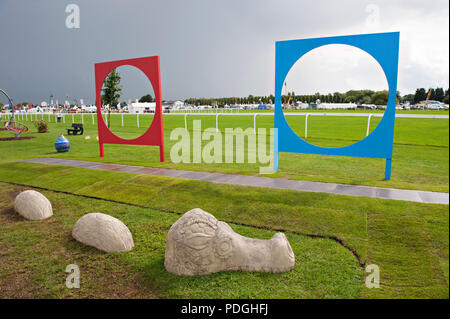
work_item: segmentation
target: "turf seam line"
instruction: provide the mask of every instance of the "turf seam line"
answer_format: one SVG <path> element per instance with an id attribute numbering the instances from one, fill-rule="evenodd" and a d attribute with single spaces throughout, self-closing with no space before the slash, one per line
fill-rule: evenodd
<path id="1" fill-rule="evenodd" d="M 312 238 L 317 238 L 328 239 L 332 240 L 336 242 L 352 253 L 352 255 L 356 258 L 358 262 L 361 267 L 365 267 L 365 263 L 355 249 L 346 244 L 342 239 L 336 236 L 332 235 L 325 235 L 305 233 L 300 232 L 296 231 L 287 231 L 281 228 L 272 228 L 268 227 L 248 224 L 232 221 L 223 220 L 224 222 L 229 223 L 236 225 L 250 227 L 258 229 L 274 231 L 279 231 L 287 233 L 306 236 Z M 155 208 L 143 205 L 115 200 L 98 197 L 89 195 L 78 194 L 65 191 L 49 189 L 44 187 L 36 186 L 12 182 L 7 182 L 0 180 L 1 183 L 25 187 L 30 187 L 38 189 L 43 190 L 64 194 L 103 201 L 125 205 L 148 209 L 152 209 L 161 211 L 167 213 L 180 215 L 185 214 L 182 212 L 173 211 L 159 208 Z"/>

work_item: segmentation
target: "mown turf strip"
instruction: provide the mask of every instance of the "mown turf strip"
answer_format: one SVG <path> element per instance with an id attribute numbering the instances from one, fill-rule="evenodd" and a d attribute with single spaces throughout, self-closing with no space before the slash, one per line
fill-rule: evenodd
<path id="1" fill-rule="evenodd" d="M 448 205 L 434 205 L 409 202 L 303 192 L 225 185 L 178 179 L 112 172 L 25 163 L 0 165 L 1 180 L 102 198 L 121 201 L 144 206 L 154 209 L 182 213 L 195 207 L 200 207 L 212 213 L 219 219 L 231 222 L 312 235 L 335 236 L 354 249 L 366 264 L 374 263 L 380 266 L 382 289 L 366 289 L 361 280 L 361 297 L 428 298 L 448 298 Z"/>
<path id="2" fill-rule="evenodd" d="M 385 182 L 384 177 L 385 160 L 381 159 L 358 158 L 280 153 L 280 168 L 277 173 L 269 176 L 315 181 L 343 183 L 373 186 L 448 192 L 449 178 L 449 150 L 448 145 L 449 121 L 445 119 L 414 119 L 400 118 L 396 120 L 391 180 Z M 38 134 L 30 121 L 23 121 L 31 128 L 24 136 L 37 136 L 32 140 L 0 142 L 0 162 L 8 162 L 26 158 L 39 157 L 56 157 L 137 165 L 253 175 L 259 174 L 259 168 L 268 164 L 247 163 L 248 147 L 244 147 L 246 163 L 217 163 L 213 164 L 197 163 L 171 163 L 170 158 L 170 150 L 177 141 L 169 139 L 171 131 L 178 127 L 184 128 L 184 116 L 164 116 L 164 133 L 166 162 L 160 163 L 157 147 L 124 145 L 105 145 L 105 156 L 102 160 L 98 155 L 97 128 L 92 123 L 92 115 L 84 115 L 85 132 L 83 136 L 72 136 L 68 137 L 72 144 L 69 153 L 56 154 L 53 145 L 60 133 L 66 133 L 66 128 L 71 127 L 72 115 L 66 115 L 66 123 L 49 123 L 49 133 Z M 367 119 L 362 117 L 309 117 L 307 142 L 328 147 L 338 147 L 354 143 L 365 136 Z M 120 115 L 112 115 L 111 130 L 123 138 L 132 138 L 141 135 L 151 123 L 152 115 L 140 115 L 140 128 L 137 128 L 136 115 L 125 115 L 123 129 Z M 225 128 L 240 127 L 244 129 L 253 127 L 253 116 L 220 116 L 219 121 L 219 128 L 222 133 Z M 192 126 L 194 120 L 201 120 L 203 130 L 209 127 L 215 127 L 215 115 L 211 116 L 187 116 L 188 128 L 192 139 Z M 304 137 L 304 116 L 290 116 L 288 120 L 292 128 L 299 136 Z M 273 116 L 258 116 L 257 126 L 263 128 L 273 127 Z M 371 129 L 372 131 L 381 118 L 372 118 Z M 0 132 L 0 137 L 11 137 L 11 132 Z M 74 116 L 74 122 L 81 122 L 81 115 Z M 210 141 L 203 141 L 201 145 L 205 145 Z"/>
<path id="3" fill-rule="evenodd" d="M 165 236 L 172 223 L 176 221 L 178 215 L 163 213 L 155 210 L 91 199 L 48 191 L 42 191 L 53 204 L 54 216 L 44 221 L 27 221 L 12 211 L 12 203 L 15 195 L 24 188 L 0 183 L 0 222 L 2 229 L 0 236 L 0 293 L 1 297 L 65 298 L 251 298 L 358 298 L 363 273 L 362 269 L 350 252 L 334 241 L 292 234 L 286 234 L 296 256 L 296 266 L 292 271 L 281 274 L 239 272 L 224 272 L 205 276 L 191 277 L 177 276 L 164 271 Z M 71 230 L 77 219 L 86 213 L 100 211 L 120 219 L 128 226 L 133 235 L 135 246 L 131 252 L 107 254 L 76 242 L 71 236 Z M 68 289 L 65 285 L 65 267 L 70 264 L 76 264 L 80 267 L 81 278 L 80 289 Z M 230 224 L 241 235 L 265 239 L 269 239 L 275 232 Z"/>

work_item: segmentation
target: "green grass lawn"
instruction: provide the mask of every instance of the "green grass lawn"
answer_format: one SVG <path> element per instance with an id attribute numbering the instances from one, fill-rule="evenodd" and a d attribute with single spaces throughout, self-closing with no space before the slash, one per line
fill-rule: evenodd
<path id="1" fill-rule="evenodd" d="M 90 116 L 84 118 L 85 136 L 70 136 L 71 150 L 64 154 L 56 154 L 53 144 L 60 133 L 70 126 L 71 115 L 65 123 L 50 123 L 50 132 L 38 134 L 28 120 L 31 130 L 23 135 L 37 138 L 18 141 L 0 141 L 0 297 L 69 297 L 238 298 L 449 298 L 449 206 L 336 195 L 218 184 L 171 178 L 16 162 L 20 159 L 39 157 L 55 157 L 151 166 L 256 175 L 259 171 L 259 164 L 170 164 L 170 147 L 175 143 L 169 139 L 171 129 L 184 126 L 184 116 L 164 116 L 167 163 L 159 163 L 159 153 L 156 147 L 105 145 L 105 159 L 99 159 L 96 127 L 92 125 Z M 422 119 L 397 119 L 396 124 L 392 181 L 384 181 L 384 160 L 281 153 L 280 172 L 272 176 L 279 177 L 448 192 L 448 120 Z M 281 274 L 229 272 L 197 277 L 179 277 L 167 273 L 163 267 L 166 232 L 180 214 L 199 206 L 227 223 L 240 234 L 263 239 L 271 237 L 275 231 L 285 231 L 296 255 L 296 266 L 292 272 Z M 105 254 L 76 242 L 71 236 L 71 229 L 78 218 L 88 212 L 102 212 L 120 218 L 132 231 L 136 246 L 130 253 Z M 367 118 L 311 118 L 308 124 L 308 141 L 332 147 L 364 137 Z M 37 186 L 52 202 L 55 215 L 50 219 L 40 222 L 25 221 L 13 212 L 13 200 L 18 191 Z M 118 116 L 112 123 L 113 131 L 124 137 L 131 138 L 143 133 L 152 116 L 141 117 L 139 130 L 134 126 L 136 117 L 128 116 L 123 130 Z M 76 291 L 65 288 L 65 266 L 75 262 L 81 267 L 82 288 Z M 381 289 L 367 289 L 364 284 L 364 265 L 377 264 L 380 268 Z M 219 120 L 219 127 L 252 127 L 254 118 L 225 116 Z M 188 124 L 191 131 L 193 119 L 202 119 L 202 128 L 215 127 L 215 116 L 190 116 Z M 304 129 L 304 116 L 295 116 L 290 124 L 300 136 Z M 272 116 L 260 116 L 257 121 L 258 127 L 271 127 Z M 11 133 L 0 130 L 0 137 L 9 137 Z M 379 119 L 373 118 L 371 125 L 373 130 Z"/>
<path id="2" fill-rule="evenodd" d="M 2 225 L 0 263 L 3 269 L 0 278 L 7 281 L 16 268 L 31 272 L 36 271 L 33 283 L 38 287 L 30 293 L 34 296 L 107 296 L 93 281 L 88 285 L 89 291 L 69 292 L 62 285 L 64 267 L 73 260 L 72 254 L 76 255 L 81 265 L 92 271 L 88 277 L 95 276 L 97 262 L 103 266 L 98 285 L 110 276 L 105 269 L 132 269 L 118 281 L 126 286 L 132 282 L 142 284 L 142 289 L 151 296 L 198 298 L 209 297 L 326 298 L 448 298 L 448 270 L 449 224 L 448 205 L 437 205 L 326 194 L 226 185 L 170 178 L 25 163 L 0 165 L 0 180 L 65 192 L 61 194 L 44 191 L 56 207 L 55 216 L 44 222 L 26 222 L 12 213 L 13 197 L 23 186 L 0 184 L 3 211 L 1 219 L 7 219 Z M 285 231 L 296 255 L 296 267 L 293 273 L 279 274 L 224 273 L 195 278 L 175 277 L 163 270 L 164 239 L 170 225 L 178 218 L 177 213 L 183 213 L 197 206 L 232 224 L 239 234 L 260 238 L 270 238 L 274 231 Z M 135 249 L 128 253 L 108 255 L 78 245 L 70 236 L 71 228 L 78 217 L 87 212 L 103 212 L 117 217 L 130 227 L 137 243 Z M 368 264 L 376 264 L 380 267 L 381 289 L 367 289 L 364 284 L 364 267 Z M 48 247 L 47 252 L 63 250 L 69 257 L 62 253 L 49 260 L 39 247 Z M 76 197 L 71 193 L 95 198 Z M 100 198 L 117 202 L 99 201 Z M 132 296 L 143 296 L 139 291 Z M 56 232 L 50 236 L 45 232 Z"/>
<path id="3" fill-rule="evenodd" d="M 0 258 L 0 297 L 67 298 L 101 298 L 249 298 L 358 298 L 363 272 L 357 261 L 347 249 L 329 239 L 315 239 L 295 234 L 286 234 L 298 261 L 291 272 L 280 274 L 240 272 L 223 272 L 205 276 L 191 277 L 177 276 L 164 271 L 165 236 L 168 230 L 179 216 L 156 210 L 44 191 L 54 206 L 54 217 L 41 222 L 30 222 L 13 213 L 11 204 L 16 193 L 23 188 L 0 184 L 0 193 L 2 200 L 0 204 L 0 222 L 2 226 Z M 78 218 L 90 211 L 100 211 L 119 218 L 128 226 L 133 235 L 135 246 L 131 252 L 107 254 L 76 242 L 71 236 L 72 227 Z M 76 263 L 80 268 L 81 281 L 79 289 L 66 289 L 65 284 L 65 266 Z M 246 236 L 268 239 L 273 235 L 272 231 L 230 224 L 235 231 Z"/>
<path id="4" fill-rule="evenodd" d="M 384 175 L 385 160 L 379 159 L 359 158 L 302 154 L 280 153 L 279 172 L 267 176 L 304 180 L 423 190 L 449 192 L 449 119 L 416 119 L 398 118 L 396 121 L 391 180 L 385 182 Z M 32 135 L 39 139 L 13 142 L 1 142 L 0 147 L 2 154 L 0 162 L 7 162 L 19 159 L 46 156 L 147 166 L 254 175 L 259 174 L 259 167 L 267 165 L 245 163 L 241 164 L 217 163 L 209 164 L 183 163 L 175 164 L 170 161 L 170 149 L 177 141 L 170 141 L 170 132 L 175 128 L 184 126 L 184 115 L 164 115 L 165 163 L 159 163 L 159 152 L 157 147 L 113 145 L 105 145 L 105 158 L 99 158 L 96 126 L 92 124 L 92 115 L 84 115 L 85 136 L 69 137 L 73 147 L 69 153 L 57 154 L 54 150 L 53 143 L 61 132 L 66 133 L 65 129 L 71 125 L 72 115 L 66 115 L 66 123 L 55 123 L 51 116 L 50 133 L 37 134 L 29 119 L 24 122 L 30 126 L 31 130 L 23 135 Z M 334 147 L 349 145 L 363 138 L 366 132 L 367 117 L 331 117 L 311 116 L 308 121 L 308 141 L 321 146 Z M 124 115 L 124 128 L 121 127 L 121 115 L 113 115 L 111 125 L 112 131 L 124 138 L 131 138 L 139 136 L 145 131 L 152 119 L 152 115 L 141 115 L 138 129 L 136 115 Z M 245 128 L 253 127 L 253 116 L 221 116 L 219 120 L 219 129 L 239 127 Z M 188 128 L 192 137 L 192 120 L 202 120 L 202 129 L 215 126 L 215 116 L 188 116 Z M 290 125 L 297 134 L 304 138 L 304 116 L 292 116 L 287 118 Z M 273 126 L 273 116 L 258 116 L 257 127 L 268 128 Z M 381 118 L 371 118 L 371 131 L 375 128 Z M 74 115 L 74 122 L 81 122 L 81 115 Z M 0 132 L 0 137 L 12 136 L 9 132 Z M 92 138 L 86 140 L 86 135 Z M 202 146 L 208 143 L 204 140 Z M 247 154 L 248 148 L 243 151 Z"/>

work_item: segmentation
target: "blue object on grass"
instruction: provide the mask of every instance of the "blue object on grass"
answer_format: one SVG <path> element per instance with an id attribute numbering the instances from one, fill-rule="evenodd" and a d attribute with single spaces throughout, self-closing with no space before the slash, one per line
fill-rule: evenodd
<path id="1" fill-rule="evenodd" d="M 54 144 L 57 151 L 58 152 L 65 152 L 69 151 L 71 145 L 68 139 L 64 137 L 65 136 L 61 133 L 59 137 Z"/>

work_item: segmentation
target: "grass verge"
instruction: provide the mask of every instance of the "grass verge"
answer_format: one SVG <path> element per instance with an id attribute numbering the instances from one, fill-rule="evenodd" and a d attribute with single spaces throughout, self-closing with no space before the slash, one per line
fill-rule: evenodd
<path id="1" fill-rule="evenodd" d="M 397 118 L 395 129 L 391 180 L 384 181 L 385 160 L 381 159 L 359 158 L 302 154 L 281 153 L 279 172 L 267 176 L 314 181 L 341 183 L 396 188 L 448 192 L 449 188 L 449 121 L 445 119 L 419 119 Z M 177 140 L 170 140 L 170 133 L 174 128 L 184 127 L 184 116 L 171 115 L 164 117 L 165 163 L 159 163 L 159 150 L 155 147 L 147 147 L 127 145 L 105 145 L 105 158 L 100 158 L 98 154 L 97 129 L 92 122 L 92 115 L 84 115 L 85 132 L 83 136 L 69 136 L 72 145 L 70 152 L 59 154 L 55 152 L 53 144 L 61 132 L 65 133 L 67 128 L 71 126 L 72 116 L 66 115 L 67 123 L 49 123 L 50 133 L 37 134 L 30 121 L 24 121 L 31 129 L 23 136 L 37 136 L 31 140 L 0 142 L 0 164 L 21 159 L 37 157 L 54 157 L 147 166 L 251 175 L 258 175 L 260 167 L 268 164 L 247 163 L 249 149 L 247 145 L 243 148 L 246 163 L 191 163 L 173 163 L 170 159 L 170 150 Z M 325 147 L 338 147 L 354 143 L 365 137 L 367 117 L 328 117 L 312 116 L 308 121 L 308 142 Z M 120 115 L 113 115 L 111 122 L 111 130 L 123 138 L 134 138 L 145 132 L 152 119 L 152 115 L 140 115 L 140 128 L 137 128 L 136 115 L 125 115 L 123 128 Z M 219 120 L 219 130 L 223 133 L 225 128 L 240 127 L 244 129 L 253 127 L 253 116 L 221 116 Z M 192 139 L 192 120 L 201 120 L 203 130 L 209 127 L 215 127 L 215 115 L 210 116 L 188 116 L 187 125 Z M 304 116 L 292 116 L 287 118 L 292 128 L 300 137 L 304 137 Z M 257 127 L 268 128 L 273 127 L 273 116 L 258 116 Z M 381 118 L 372 118 L 371 131 L 375 128 Z M 12 137 L 10 132 L 0 131 L 0 137 Z M 81 115 L 74 115 L 74 122 L 81 122 Z M 203 148 L 210 141 L 202 141 Z M 191 140 L 191 157 L 193 144 Z M 86 141 L 85 136 L 91 136 Z"/>
<path id="2" fill-rule="evenodd" d="M 145 208 L 41 190 L 53 204 L 54 216 L 44 221 L 28 221 L 13 212 L 12 203 L 16 194 L 26 188 L 0 183 L 0 224 L 2 228 L 0 235 L 0 297 L 5 298 L 16 297 L 31 298 L 358 298 L 363 272 L 353 255 L 335 241 L 292 234 L 286 234 L 296 256 L 296 266 L 292 271 L 281 274 L 239 272 L 223 272 L 211 275 L 194 277 L 177 276 L 164 271 L 165 236 L 171 225 L 180 216 Z M 120 219 L 129 227 L 134 237 L 135 247 L 131 252 L 107 254 L 76 242 L 70 235 L 75 221 L 84 214 L 98 210 Z M 80 289 L 69 289 L 65 287 L 65 267 L 70 264 L 78 264 L 81 276 Z M 275 232 L 266 230 L 230 224 L 235 231 L 245 236 L 269 239 Z"/>
<path id="3" fill-rule="evenodd" d="M 449 298 L 448 273 L 449 222 L 448 205 L 438 205 L 327 194 L 290 191 L 216 184 L 205 182 L 122 173 L 24 163 L 0 164 L 0 180 L 118 201 L 150 208 L 156 211 L 182 213 L 197 206 L 214 214 L 218 219 L 233 223 L 240 233 L 245 234 L 246 229 L 252 234 L 270 235 L 273 230 L 284 230 L 291 236 L 305 238 L 301 234 L 335 237 L 354 250 L 365 264 L 378 264 L 381 272 L 381 289 L 367 289 L 360 277 L 358 281 L 359 289 L 358 297 L 369 298 Z M 304 253 L 313 255 L 318 252 L 309 251 L 306 244 L 294 249 L 298 256 Z M 168 225 L 176 219 L 166 212 Z M 331 269 L 324 267 L 323 272 L 329 276 Z M 303 296 L 319 298 L 319 294 Z M 313 239 L 323 241 L 338 243 L 325 239 Z M 334 283 L 340 287 L 347 283 Z M 163 259 L 163 254 L 159 254 L 160 263 Z M 155 264 L 148 269 L 158 269 Z M 176 296 L 169 293 L 163 296 Z M 303 295 L 295 294 L 296 299 Z M 336 264 L 327 265 L 333 268 Z M 323 297 L 332 296 L 326 293 Z"/>

